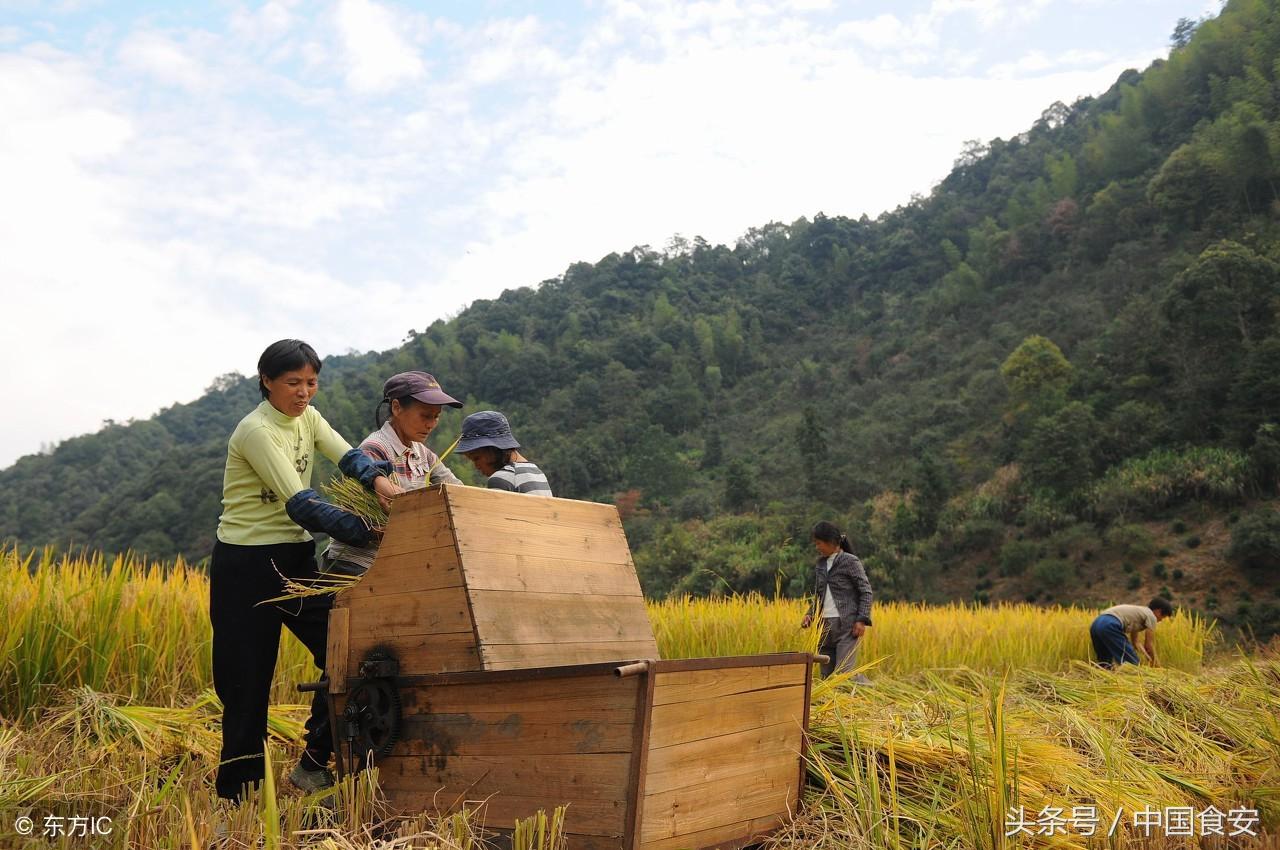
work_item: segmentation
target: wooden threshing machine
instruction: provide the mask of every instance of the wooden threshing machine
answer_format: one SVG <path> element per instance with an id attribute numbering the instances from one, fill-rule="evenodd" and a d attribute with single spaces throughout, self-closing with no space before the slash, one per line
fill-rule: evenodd
<path id="1" fill-rule="evenodd" d="M 808 653 L 661 661 L 619 517 L 614 506 L 441 484 L 397 497 L 375 564 L 358 584 L 338 595 L 330 621 L 327 674 L 340 770 L 349 771 L 373 760 L 392 806 L 401 813 L 442 812 L 484 802 L 487 827 L 508 830 L 516 819 L 567 804 L 565 830 L 571 848 L 650 850 L 741 846 L 781 825 L 796 807 L 804 776 L 802 759 L 813 659 Z"/>

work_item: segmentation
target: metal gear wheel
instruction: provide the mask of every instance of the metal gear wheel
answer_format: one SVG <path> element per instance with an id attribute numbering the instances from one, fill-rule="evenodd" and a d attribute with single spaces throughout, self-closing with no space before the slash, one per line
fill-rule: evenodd
<path id="1" fill-rule="evenodd" d="M 372 679 L 357 685 L 349 694 L 346 711 L 348 722 L 354 724 L 355 742 L 361 753 L 371 753 L 375 757 L 384 757 L 390 754 L 394 745 L 399 738 L 402 717 L 400 696 L 394 682 L 384 679 Z"/>

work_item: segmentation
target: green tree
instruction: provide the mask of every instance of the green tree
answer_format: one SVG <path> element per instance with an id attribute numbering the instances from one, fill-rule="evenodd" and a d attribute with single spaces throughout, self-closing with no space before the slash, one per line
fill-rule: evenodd
<path id="1" fill-rule="evenodd" d="M 1073 402 L 1054 413 L 1037 419 L 1023 443 L 1019 458 L 1021 464 L 1034 487 L 1050 491 L 1061 497 L 1069 497 L 1082 491 L 1095 475 L 1095 454 L 1099 429 L 1091 409 L 1083 403 Z"/>
<path id="2" fill-rule="evenodd" d="M 808 496 L 819 499 L 824 493 L 826 480 L 826 468 L 830 461 L 825 426 L 813 404 L 806 404 L 803 408 L 800 422 L 797 427 L 795 435 L 796 444 L 802 461 Z"/>
<path id="3" fill-rule="evenodd" d="M 1185 434 L 1196 437 L 1218 435 L 1228 429 L 1223 415 L 1233 382 L 1243 369 L 1248 351 L 1275 329 L 1276 300 L 1280 293 L 1280 266 L 1239 243 L 1224 240 L 1207 247 L 1192 264 L 1176 276 L 1170 284 L 1161 308 L 1170 325 L 1168 350 L 1175 370 L 1172 393 L 1179 410 Z"/>
<path id="4" fill-rule="evenodd" d="M 1007 387 L 1015 412 L 1029 410 L 1042 413 L 1050 411 L 1065 402 L 1066 394 L 1074 375 L 1074 369 L 1056 344 L 1041 335 L 1033 335 L 1024 339 L 1006 359 L 1000 368 L 1000 373 Z"/>
<path id="5" fill-rule="evenodd" d="M 734 459 L 727 465 L 724 482 L 724 494 L 723 501 L 726 508 L 732 511 L 739 511 L 755 507 L 759 501 L 759 492 L 750 466 L 742 459 Z"/>

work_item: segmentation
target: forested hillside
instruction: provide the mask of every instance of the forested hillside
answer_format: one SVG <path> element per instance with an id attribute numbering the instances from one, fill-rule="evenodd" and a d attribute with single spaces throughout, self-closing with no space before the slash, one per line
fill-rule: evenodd
<path id="1" fill-rule="evenodd" d="M 1264 632 L 1275 628 L 1280 529 L 1274 502 L 1280 461 L 1280 10 L 1267 0 L 1232 0 L 1217 18 L 1178 28 L 1168 60 L 1123 75 L 1104 96 L 1048 106 L 1040 120 L 1017 138 L 970 144 L 930 195 L 874 220 L 823 215 L 751 230 L 732 247 L 678 239 L 661 251 L 643 247 L 570 267 L 561 277 L 501 295 L 411 335 L 396 351 L 328 357 L 316 406 L 353 442 L 368 432 L 381 381 L 396 370 L 427 368 L 455 395 L 504 410 L 559 495 L 616 502 L 623 512 L 646 588 L 652 595 L 719 588 L 800 591 L 809 558 L 804 529 L 827 516 L 850 528 L 885 596 L 1081 600 L 1156 590 Z M 0 472 L 0 534 L 27 546 L 78 544 L 200 559 L 208 553 L 217 519 L 225 442 L 234 424 L 257 400 L 252 380 L 220 378 L 205 397 L 142 422 L 114 424 Z M 442 449 L 456 434 L 461 416 L 449 413 L 433 441 Z"/>

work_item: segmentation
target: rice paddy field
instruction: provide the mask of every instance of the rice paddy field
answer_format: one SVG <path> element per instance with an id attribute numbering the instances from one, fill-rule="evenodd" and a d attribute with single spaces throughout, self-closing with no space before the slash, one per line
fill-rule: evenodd
<path id="1" fill-rule="evenodd" d="M 1219 645 L 1212 623 L 1181 614 L 1159 626 L 1158 648 L 1164 667 L 1103 671 L 1090 664 L 1087 627 L 1095 611 L 1022 605 L 985 607 L 878 604 L 859 660 L 871 686 L 836 677 L 814 687 L 807 795 L 792 824 L 768 844 L 789 848 L 1277 847 L 1280 805 L 1280 658 L 1266 652 L 1245 653 Z M 0 564 L 0 847 L 480 848 L 484 836 L 483 809 L 440 819 L 391 820 L 379 804 L 376 772 L 347 781 L 330 808 L 295 793 L 282 778 L 296 758 L 305 711 L 294 685 L 318 678 L 305 651 L 289 637 L 282 641 L 270 722 L 272 771 L 258 795 L 238 808 L 228 808 L 213 795 L 220 709 L 211 689 L 206 577 L 197 568 L 124 559 L 25 557 L 5 550 Z M 669 658 L 811 649 L 817 635 L 801 628 L 802 602 L 750 597 L 651 603 L 650 611 L 661 654 Z M 522 824 L 513 842 L 520 848 L 558 847 L 557 815 L 551 812 Z"/>

